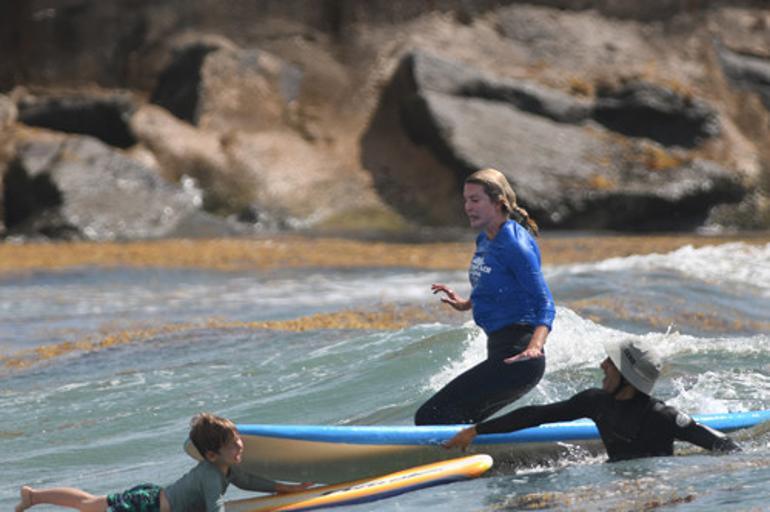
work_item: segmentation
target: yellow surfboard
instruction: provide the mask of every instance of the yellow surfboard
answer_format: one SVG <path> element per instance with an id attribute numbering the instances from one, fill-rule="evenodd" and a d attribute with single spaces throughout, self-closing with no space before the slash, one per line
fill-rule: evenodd
<path id="1" fill-rule="evenodd" d="M 226 503 L 226 512 L 306 511 L 334 506 L 349 505 L 373 501 L 427 487 L 479 477 L 493 466 L 493 458 L 485 453 L 460 458 L 445 460 L 400 471 L 379 477 L 365 479 L 332 485 L 313 488 L 302 492 L 230 501 Z"/>

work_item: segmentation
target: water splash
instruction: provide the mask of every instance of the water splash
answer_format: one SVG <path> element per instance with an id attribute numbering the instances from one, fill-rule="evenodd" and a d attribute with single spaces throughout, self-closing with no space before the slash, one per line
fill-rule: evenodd
<path id="1" fill-rule="evenodd" d="M 630 270 L 653 271 L 664 270 L 678 272 L 686 276 L 717 284 L 728 284 L 748 286 L 760 290 L 763 296 L 770 297 L 770 243 L 763 245 L 754 245 L 741 242 L 700 247 L 688 245 L 669 253 L 640 255 L 611 258 L 595 263 L 568 265 L 552 268 L 547 276 L 557 276 L 563 273 L 575 274 L 597 272 L 617 272 Z"/>

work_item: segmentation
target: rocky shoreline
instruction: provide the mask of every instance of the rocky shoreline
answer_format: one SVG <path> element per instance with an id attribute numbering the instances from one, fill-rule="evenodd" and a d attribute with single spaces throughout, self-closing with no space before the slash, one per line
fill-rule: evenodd
<path id="1" fill-rule="evenodd" d="M 694 231 L 719 228 L 761 230 L 770 228 L 770 12 L 759 2 L 676 2 L 657 0 L 635 5 L 603 0 L 384 2 L 331 2 L 211 1 L 67 1 L 55 8 L 14 0 L 0 6 L 0 188 L 0 234 L 16 239 L 119 241 L 188 237 L 206 238 L 303 231 L 360 235 L 369 231 L 406 235 L 422 228 L 451 229 L 464 225 L 460 191 L 463 178 L 480 167 L 495 166 L 509 176 L 523 204 L 546 230 L 605 230 L 642 233 Z"/>

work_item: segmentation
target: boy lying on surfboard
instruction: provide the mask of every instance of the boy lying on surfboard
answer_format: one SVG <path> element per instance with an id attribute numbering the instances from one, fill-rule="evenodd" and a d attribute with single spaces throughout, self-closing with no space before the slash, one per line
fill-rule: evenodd
<path id="1" fill-rule="evenodd" d="M 37 504 L 50 504 L 77 509 L 83 512 L 104 512 L 108 510 L 116 512 L 225 512 L 224 495 L 230 482 L 241 489 L 265 492 L 284 493 L 298 492 L 314 485 L 310 483 L 294 484 L 280 483 L 240 470 L 238 465 L 242 458 L 243 444 L 234 424 L 229 420 L 205 412 L 192 417 L 189 438 L 204 458 L 195 467 L 175 482 L 165 488 L 154 484 L 142 484 L 120 493 L 115 493 L 104 496 L 95 496 L 79 489 L 67 488 L 34 489 L 28 486 L 21 487 L 21 500 L 14 511 L 21 512 Z"/>
<path id="2" fill-rule="evenodd" d="M 735 451 L 741 449 L 734 441 L 722 433 L 696 422 L 687 415 L 649 395 L 660 374 L 660 358 L 651 348 L 631 339 L 618 343 L 608 343 L 604 345 L 608 356 L 601 364 L 604 375 L 601 389 L 590 389 L 583 391 L 564 401 L 545 405 L 522 407 L 502 416 L 482 422 L 462 430 L 443 445 L 448 448 L 467 448 L 478 434 L 510 432 L 547 423 L 585 418 L 591 418 L 596 424 L 610 461 L 615 461 L 643 457 L 672 455 L 674 439 L 686 441 L 712 451 Z"/>

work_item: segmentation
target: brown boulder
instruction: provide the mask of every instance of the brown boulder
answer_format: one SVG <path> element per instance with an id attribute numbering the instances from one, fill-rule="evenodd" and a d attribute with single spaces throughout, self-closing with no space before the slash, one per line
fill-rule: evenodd
<path id="1" fill-rule="evenodd" d="M 254 131 L 273 128 L 285 122 L 286 111 L 297 98 L 301 84 L 302 74 L 300 70 L 269 53 L 256 48 L 243 49 L 223 37 L 192 34 L 187 34 L 178 38 L 172 43 L 171 60 L 159 76 L 158 83 L 151 96 L 151 101 L 165 108 L 179 118 L 203 128 L 217 131 L 238 130 Z"/>

